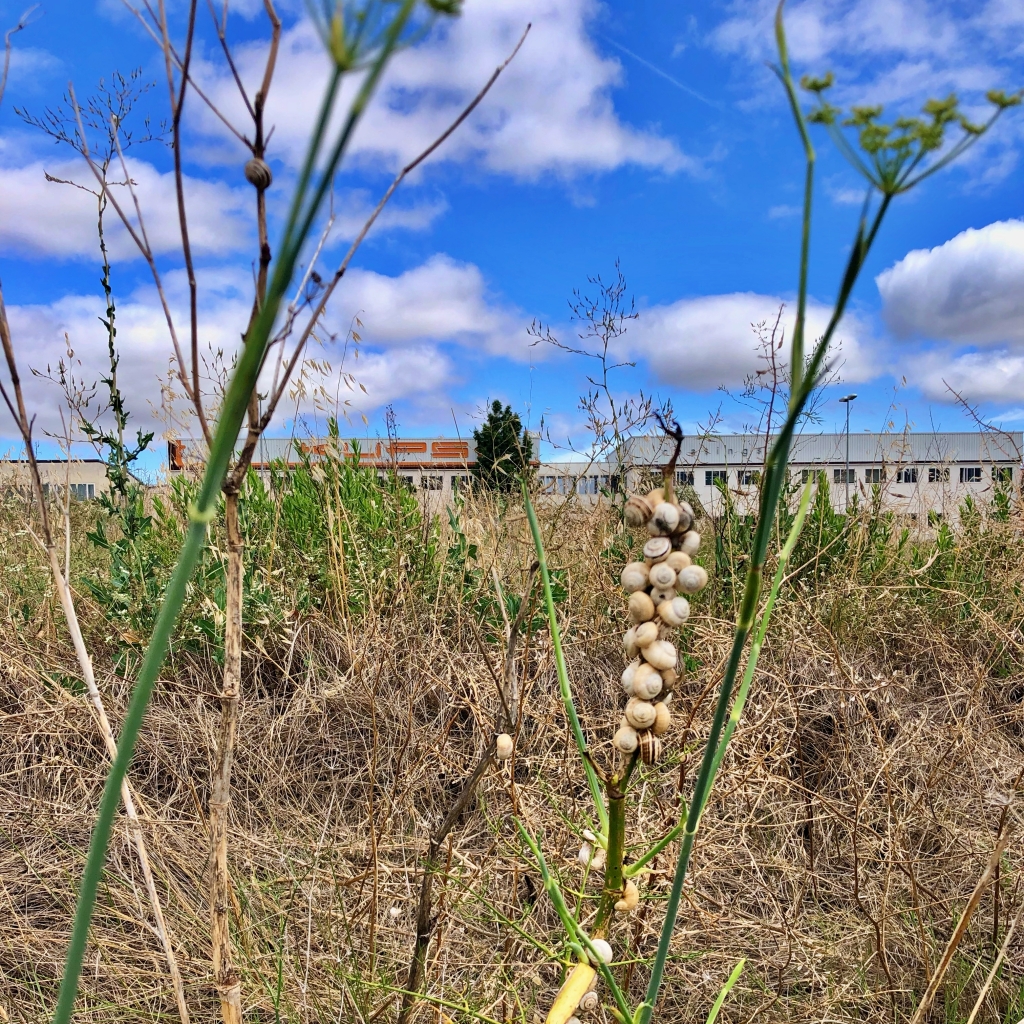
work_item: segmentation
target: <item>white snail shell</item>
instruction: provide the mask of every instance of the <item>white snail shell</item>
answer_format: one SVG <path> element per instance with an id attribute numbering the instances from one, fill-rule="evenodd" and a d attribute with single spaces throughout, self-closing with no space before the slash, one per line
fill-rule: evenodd
<path id="1" fill-rule="evenodd" d="M 628 499 L 624 508 L 624 518 L 627 524 L 632 527 L 638 527 L 643 525 L 653 516 L 653 506 L 644 496 L 634 495 Z"/>
<path id="2" fill-rule="evenodd" d="M 261 159 L 253 158 L 248 161 L 244 168 L 244 175 L 247 181 L 258 189 L 265 190 L 270 187 L 273 179 L 270 167 Z"/>
<path id="3" fill-rule="evenodd" d="M 655 588 L 650 591 L 650 596 L 656 608 L 660 604 L 673 598 L 676 594 L 675 588 Z"/>
<path id="4" fill-rule="evenodd" d="M 653 537 L 644 544 L 643 553 L 646 561 L 651 565 L 664 560 L 671 551 L 671 541 L 666 537 Z"/>
<path id="5" fill-rule="evenodd" d="M 612 962 L 613 958 L 613 951 L 611 945 L 604 939 L 597 938 L 590 941 L 595 951 L 601 962 L 608 964 Z"/>
<path id="6" fill-rule="evenodd" d="M 636 641 L 636 627 L 632 627 L 623 635 L 623 648 L 627 659 L 634 659 L 639 651 Z"/>
<path id="7" fill-rule="evenodd" d="M 690 555 L 680 550 L 670 552 L 664 562 L 677 573 L 690 565 L 692 561 Z"/>
<path id="8" fill-rule="evenodd" d="M 566 1024 L 582 1024 L 579 1018 L 575 1016 L 571 1016 L 566 1022 Z"/>
<path id="9" fill-rule="evenodd" d="M 621 679 L 622 686 L 624 690 L 628 695 L 632 695 L 634 690 L 636 674 L 642 663 L 638 660 L 634 660 L 627 665 L 622 674 Z"/>
<path id="10" fill-rule="evenodd" d="M 657 609 L 658 615 L 667 626 L 678 627 L 685 622 L 690 613 L 689 602 L 683 597 L 677 596 L 669 600 L 658 604 Z"/>
<path id="11" fill-rule="evenodd" d="M 664 735 L 670 727 L 671 723 L 671 715 L 666 703 L 660 702 L 655 705 L 655 720 L 651 728 L 652 733 L 658 737 Z"/>
<path id="12" fill-rule="evenodd" d="M 627 724 L 620 727 L 613 736 L 613 744 L 617 750 L 625 754 L 629 754 L 636 750 L 638 741 L 637 731 Z"/>
<path id="13" fill-rule="evenodd" d="M 648 729 L 654 722 L 656 718 L 656 713 L 654 705 L 633 696 L 628 702 L 625 709 L 625 716 L 628 722 L 634 729 L 641 730 Z"/>
<path id="14" fill-rule="evenodd" d="M 701 537 L 699 533 L 689 529 L 683 536 L 681 541 L 680 550 L 684 553 L 691 557 L 696 554 L 700 546 L 701 541 Z"/>
<path id="15" fill-rule="evenodd" d="M 495 756 L 500 760 L 505 760 L 511 758 L 514 750 L 514 742 L 512 736 L 506 733 L 497 734 L 495 748 Z"/>
<path id="16" fill-rule="evenodd" d="M 637 625 L 634 629 L 635 633 L 635 642 L 637 646 L 641 650 L 658 639 L 658 627 L 656 623 L 648 621 Z"/>
<path id="17" fill-rule="evenodd" d="M 634 623 L 641 623 L 646 622 L 653 618 L 655 613 L 655 605 L 651 597 L 643 591 L 636 591 L 629 596 L 628 608 L 630 617 Z"/>
<path id="18" fill-rule="evenodd" d="M 708 574 L 702 566 L 692 565 L 678 573 L 676 584 L 676 589 L 680 592 L 686 594 L 695 594 L 705 587 L 708 581 Z"/>
<path id="19" fill-rule="evenodd" d="M 679 503 L 678 512 L 678 524 L 674 532 L 679 533 L 684 533 L 689 530 L 694 518 L 693 508 L 685 501 Z"/>
<path id="20" fill-rule="evenodd" d="M 632 691 L 630 695 L 645 700 L 651 700 L 660 693 L 663 687 L 663 680 L 660 672 L 644 661 L 637 668 L 632 678 Z"/>
<path id="21" fill-rule="evenodd" d="M 668 564 L 667 561 L 657 563 L 651 566 L 648 575 L 649 581 L 653 588 L 664 590 L 673 588 L 676 580 L 676 571 Z"/>
<path id="22" fill-rule="evenodd" d="M 635 883 L 631 880 L 627 880 L 623 889 L 623 896 L 615 903 L 615 909 L 620 912 L 627 912 L 635 909 L 639 901 L 639 892 Z"/>
<path id="23" fill-rule="evenodd" d="M 607 854 L 603 848 L 597 848 L 590 864 L 591 871 L 603 871 L 606 865 Z"/>
<path id="24" fill-rule="evenodd" d="M 578 1008 L 583 1011 L 592 1011 L 597 1009 L 599 1004 L 599 998 L 595 990 L 588 990 L 583 996 L 578 1004 Z"/>
<path id="25" fill-rule="evenodd" d="M 677 652 L 675 647 L 670 641 L 660 640 L 649 645 L 641 652 L 645 661 L 659 671 L 675 667 L 677 659 Z"/>
<path id="26" fill-rule="evenodd" d="M 654 736 L 650 729 L 638 734 L 638 748 L 640 752 L 641 759 L 646 765 L 651 765 L 657 762 L 661 756 L 662 748 L 661 740 Z"/>
<path id="27" fill-rule="evenodd" d="M 662 501 L 655 506 L 649 525 L 649 527 L 655 534 L 668 536 L 675 532 L 679 525 L 680 519 L 680 511 L 678 507 L 666 501 Z"/>
<path id="28" fill-rule="evenodd" d="M 644 589 L 648 584 L 648 566 L 642 562 L 631 562 L 626 565 L 621 572 L 620 579 L 623 588 L 630 593 Z"/>

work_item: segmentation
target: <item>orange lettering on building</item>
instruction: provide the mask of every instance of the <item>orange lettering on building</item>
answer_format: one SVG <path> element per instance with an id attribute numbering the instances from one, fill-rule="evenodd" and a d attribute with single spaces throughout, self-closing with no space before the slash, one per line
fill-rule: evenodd
<path id="1" fill-rule="evenodd" d="M 389 450 L 392 455 L 426 453 L 427 449 L 427 445 L 426 441 L 394 441 L 389 446 Z"/>
<path id="2" fill-rule="evenodd" d="M 467 461 L 469 456 L 469 447 L 467 442 L 457 441 L 433 441 L 431 445 L 431 455 L 432 459 Z"/>

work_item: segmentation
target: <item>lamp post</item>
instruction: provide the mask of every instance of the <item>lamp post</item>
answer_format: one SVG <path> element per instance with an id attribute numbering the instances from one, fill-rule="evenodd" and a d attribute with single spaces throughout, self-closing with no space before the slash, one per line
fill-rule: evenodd
<path id="1" fill-rule="evenodd" d="M 857 398 L 857 394 L 853 393 L 839 399 L 839 402 L 846 406 L 846 435 L 845 472 L 844 476 L 845 486 L 845 492 L 844 513 L 848 512 L 849 500 L 850 466 L 850 403 Z"/>

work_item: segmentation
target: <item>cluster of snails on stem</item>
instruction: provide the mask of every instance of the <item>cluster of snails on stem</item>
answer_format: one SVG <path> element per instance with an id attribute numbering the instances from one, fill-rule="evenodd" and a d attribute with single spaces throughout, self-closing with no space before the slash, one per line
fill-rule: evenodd
<path id="1" fill-rule="evenodd" d="M 629 562 L 622 570 L 621 583 L 629 595 L 628 612 L 632 625 L 624 637 L 624 650 L 628 663 L 621 677 L 627 700 L 624 714 L 612 743 L 623 754 L 630 755 L 637 751 L 646 765 L 656 762 L 661 755 L 662 739 L 672 725 L 669 705 L 677 675 L 678 650 L 669 636 L 690 617 L 689 597 L 702 590 L 708 581 L 707 571 L 691 561 L 700 546 L 700 534 L 693 530 L 693 508 L 684 501 L 676 501 L 668 484 L 645 495 L 631 495 L 624 508 L 625 523 L 633 527 L 646 526 L 650 536 L 643 549 L 644 561 Z M 628 888 L 616 909 L 629 910 L 630 897 Z"/>

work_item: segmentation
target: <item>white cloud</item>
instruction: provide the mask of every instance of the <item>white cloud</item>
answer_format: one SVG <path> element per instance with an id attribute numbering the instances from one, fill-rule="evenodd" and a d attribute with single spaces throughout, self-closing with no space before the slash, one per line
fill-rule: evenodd
<path id="1" fill-rule="evenodd" d="M 984 345 L 1024 342 L 1024 219 L 996 222 L 980 229 L 968 229 L 944 244 L 929 250 L 915 250 L 876 277 L 887 323 L 898 337 L 918 336 L 936 340 Z"/>
<path id="2" fill-rule="evenodd" d="M 708 391 L 721 385 L 736 386 L 748 375 L 763 367 L 751 325 L 766 321 L 770 327 L 783 300 L 777 297 L 746 292 L 686 299 L 645 310 L 627 336 L 634 351 L 648 360 L 651 371 L 661 383 L 693 391 Z M 866 380 L 877 375 L 882 368 L 874 364 L 866 349 L 867 333 L 863 325 L 849 313 L 840 324 L 833 348 L 843 379 L 851 381 Z M 808 346 L 825 329 L 831 309 L 814 301 L 808 303 L 807 318 Z M 781 353 L 787 360 L 795 306 L 787 305 L 783 318 L 786 340 Z"/>
<path id="3" fill-rule="evenodd" d="M 663 171 L 698 170 L 697 164 L 655 128 L 641 129 L 623 123 L 614 110 L 611 91 L 624 80 L 621 62 L 598 55 L 587 34 L 587 25 L 598 9 L 595 0 L 469 0 L 461 17 L 437 29 L 428 39 L 396 56 L 352 143 L 351 157 L 395 169 L 424 149 L 448 124 L 508 55 L 528 22 L 534 24 L 523 48 L 480 107 L 439 152 L 437 160 L 477 160 L 487 169 L 529 179 L 550 171 L 565 176 L 635 165 Z M 321 42 L 307 19 L 284 32 L 267 110 L 268 123 L 276 125 L 272 155 L 294 166 L 301 160 L 314 112 L 318 109 L 328 70 Z M 244 124 L 245 115 L 233 81 L 223 67 L 209 63 L 196 66 L 207 91 L 236 124 Z M 242 80 L 254 87 L 262 74 L 265 50 L 260 43 L 236 50 Z M 206 112 L 206 128 L 212 135 L 223 136 L 217 121 Z"/>
<path id="4" fill-rule="evenodd" d="M 1000 349 L 995 351 L 955 353 L 945 350 L 918 354 L 914 361 L 914 383 L 918 384 L 926 396 L 935 400 L 948 402 L 955 401 L 950 388 L 971 402 L 1019 402 L 1024 392 L 1024 355 L 1007 349 Z"/>
<path id="5" fill-rule="evenodd" d="M 83 161 L 34 162 L 26 165 L 0 167 L 4 185 L 0 190 L 0 251 L 65 258 L 97 258 L 96 197 L 74 186 L 47 181 L 45 173 L 93 188 L 96 182 Z M 222 183 L 186 177 L 185 192 L 189 216 L 191 245 L 198 254 L 225 254 L 238 249 L 251 235 L 246 216 L 250 211 L 252 189 L 232 189 Z M 160 173 L 150 163 L 130 158 L 127 164 L 141 204 L 150 245 L 157 254 L 180 251 L 180 239 L 173 173 Z M 108 210 L 106 220 L 107 245 L 114 259 L 137 259 L 139 253 L 113 208 Z M 117 201 L 127 213 L 134 213 L 128 188 L 116 188 Z"/>

